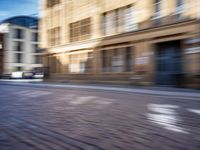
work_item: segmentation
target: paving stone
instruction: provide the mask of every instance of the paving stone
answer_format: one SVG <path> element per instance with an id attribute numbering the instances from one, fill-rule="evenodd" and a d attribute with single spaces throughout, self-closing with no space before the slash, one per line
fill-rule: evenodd
<path id="1" fill-rule="evenodd" d="M 160 97 L 152 95 L 148 95 L 120 93 L 101 91 L 88 91 L 48 88 L 17 87 L 12 86 L 0 85 L 0 150 L 75 150 L 153 150 L 157 149 L 164 150 L 200 150 L 200 115 L 187 111 L 187 109 L 200 109 L 200 101 L 169 97 Z M 148 118 L 148 113 L 154 113 L 147 108 L 149 104 L 169 106 L 169 105 L 178 106 L 175 115 L 179 120 L 175 125 L 188 130 L 187 134 L 165 128 L 166 122 L 163 123 L 153 122 Z M 160 114 L 157 111 L 155 114 Z"/>

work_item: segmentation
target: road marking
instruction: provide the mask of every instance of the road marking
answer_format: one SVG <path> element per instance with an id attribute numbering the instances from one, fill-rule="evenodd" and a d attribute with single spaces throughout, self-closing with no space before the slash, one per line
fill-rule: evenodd
<path id="1" fill-rule="evenodd" d="M 195 113 L 199 115 L 200 115 L 200 110 L 196 109 L 186 109 L 190 112 Z"/>
<path id="2" fill-rule="evenodd" d="M 175 99 L 179 99 L 184 100 L 182 99 L 187 100 L 192 100 L 196 101 L 194 100 L 199 101 L 199 98 L 191 97 L 187 97 L 173 96 L 166 96 L 168 95 L 163 96 L 159 95 L 161 96 L 154 95 L 152 96 L 158 98 L 162 98 Z"/>
<path id="3" fill-rule="evenodd" d="M 24 91 L 20 91 L 16 93 L 18 95 L 24 97 L 34 98 L 37 97 L 46 96 L 51 94 L 51 92 L 43 91 L 30 90 L 26 90 Z"/>
<path id="4" fill-rule="evenodd" d="M 176 114 L 176 109 L 177 109 L 180 107 L 176 105 L 171 105 L 165 104 L 167 105 L 157 104 L 149 104 L 147 107 L 149 108 L 147 109 L 154 113 L 149 113 L 147 114 L 147 118 L 152 122 L 163 126 L 166 129 L 177 132 L 187 134 L 189 134 L 189 132 L 185 129 L 181 127 L 178 126 L 177 123 L 182 121 L 178 118 L 177 112 Z"/>
<path id="5" fill-rule="evenodd" d="M 179 108 L 178 106 L 168 105 L 162 105 L 162 106 L 155 104 L 151 104 L 148 106 L 149 110 L 150 110 L 154 112 L 159 112 L 159 113 L 172 115 L 175 114 L 175 113 L 174 109 Z"/>
<path id="6" fill-rule="evenodd" d="M 89 104 L 93 106 L 91 107 L 99 108 L 103 108 L 113 103 L 114 102 L 113 99 L 109 99 L 101 97 L 95 96 L 87 96 L 73 95 L 73 98 L 72 98 L 68 101 L 69 105 L 76 106 L 80 105 Z"/>
<path id="7" fill-rule="evenodd" d="M 76 97 L 76 99 L 70 101 L 69 103 L 73 105 L 79 105 L 87 103 L 94 99 L 98 98 L 94 96 L 84 96 L 82 97 Z"/>

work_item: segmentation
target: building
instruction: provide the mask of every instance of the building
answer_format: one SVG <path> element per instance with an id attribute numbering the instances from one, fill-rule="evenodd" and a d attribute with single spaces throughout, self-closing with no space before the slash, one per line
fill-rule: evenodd
<path id="1" fill-rule="evenodd" d="M 3 72 L 3 34 L 0 33 L 0 74 L 4 73 Z"/>
<path id="2" fill-rule="evenodd" d="M 199 0 L 116 0 L 88 0 L 42 0 L 41 5 L 41 20 L 40 24 L 41 36 L 41 47 L 48 50 L 45 56 L 45 66 L 49 68 L 49 77 L 53 79 L 77 82 L 86 82 L 127 83 L 147 85 L 159 85 L 176 86 L 199 87 L 200 63 L 200 27 L 199 23 L 200 13 L 200 4 Z"/>
<path id="3" fill-rule="evenodd" d="M 42 63 L 42 52 L 38 47 L 38 19 L 33 17 L 25 16 L 16 16 L 2 21 L 0 24 L 0 32 L 3 36 L 3 45 L 4 45 L 2 50 L 3 54 L 3 60 L 1 63 L 1 67 L 2 65 L 3 69 L 2 73 L 8 74 L 13 72 L 16 71 L 31 71 L 37 68 L 41 68 L 43 66 Z"/>

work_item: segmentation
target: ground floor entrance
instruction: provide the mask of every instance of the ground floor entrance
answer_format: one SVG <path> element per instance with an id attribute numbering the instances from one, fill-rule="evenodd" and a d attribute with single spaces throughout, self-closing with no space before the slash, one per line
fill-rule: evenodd
<path id="1" fill-rule="evenodd" d="M 182 52 L 180 46 L 180 41 L 174 41 L 170 42 L 158 43 L 156 47 L 157 47 L 156 52 L 156 82 L 158 85 L 175 86 L 179 86 L 181 81 L 182 75 Z"/>

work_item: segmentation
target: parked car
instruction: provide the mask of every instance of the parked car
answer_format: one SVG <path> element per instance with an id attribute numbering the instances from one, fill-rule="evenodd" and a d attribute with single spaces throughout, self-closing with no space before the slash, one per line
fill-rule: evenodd
<path id="1" fill-rule="evenodd" d="M 36 79 L 43 79 L 44 77 L 44 73 L 40 72 L 35 72 L 37 73 L 34 73 L 33 77 Z"/>
<path id="2" fill-rule="evenodd" d="M 24 71 L 26 72 L 20 71 L 16 71 L 18 72 L 13 72 L 11 73 L 11 77 L 9 78 L 14 79 L 33 79 L 34 77 L 34 73 L 32 72 Z"/>
<path id="3" fill-rule="evenodd" d="M 40 72 L 25 71 L 18 71 L 16 72 L 12 72 L 9 78 L 14 79 L 43 79 L 44 77 L 44 73 Z"/>
<path id="4" fill-rule="evenodd" d="M 12 72 L 10 78 L 13 79 L 22 79 L 23 77 L 23 72 L 22 71 L 18 71 L 16 72 Z"/>
<path id="5" fill-rule="evenodd" d="M 23 79 L 33 79 L 34 77 L 34 73 L 32 72 L 23 72 Z"/>
<path id="6" fill-rule="evenodd" d="M 4 79 L 10 79 L 11 78 L 11 74 L 5 73 L 1 75 L 1 78 Z"/>

